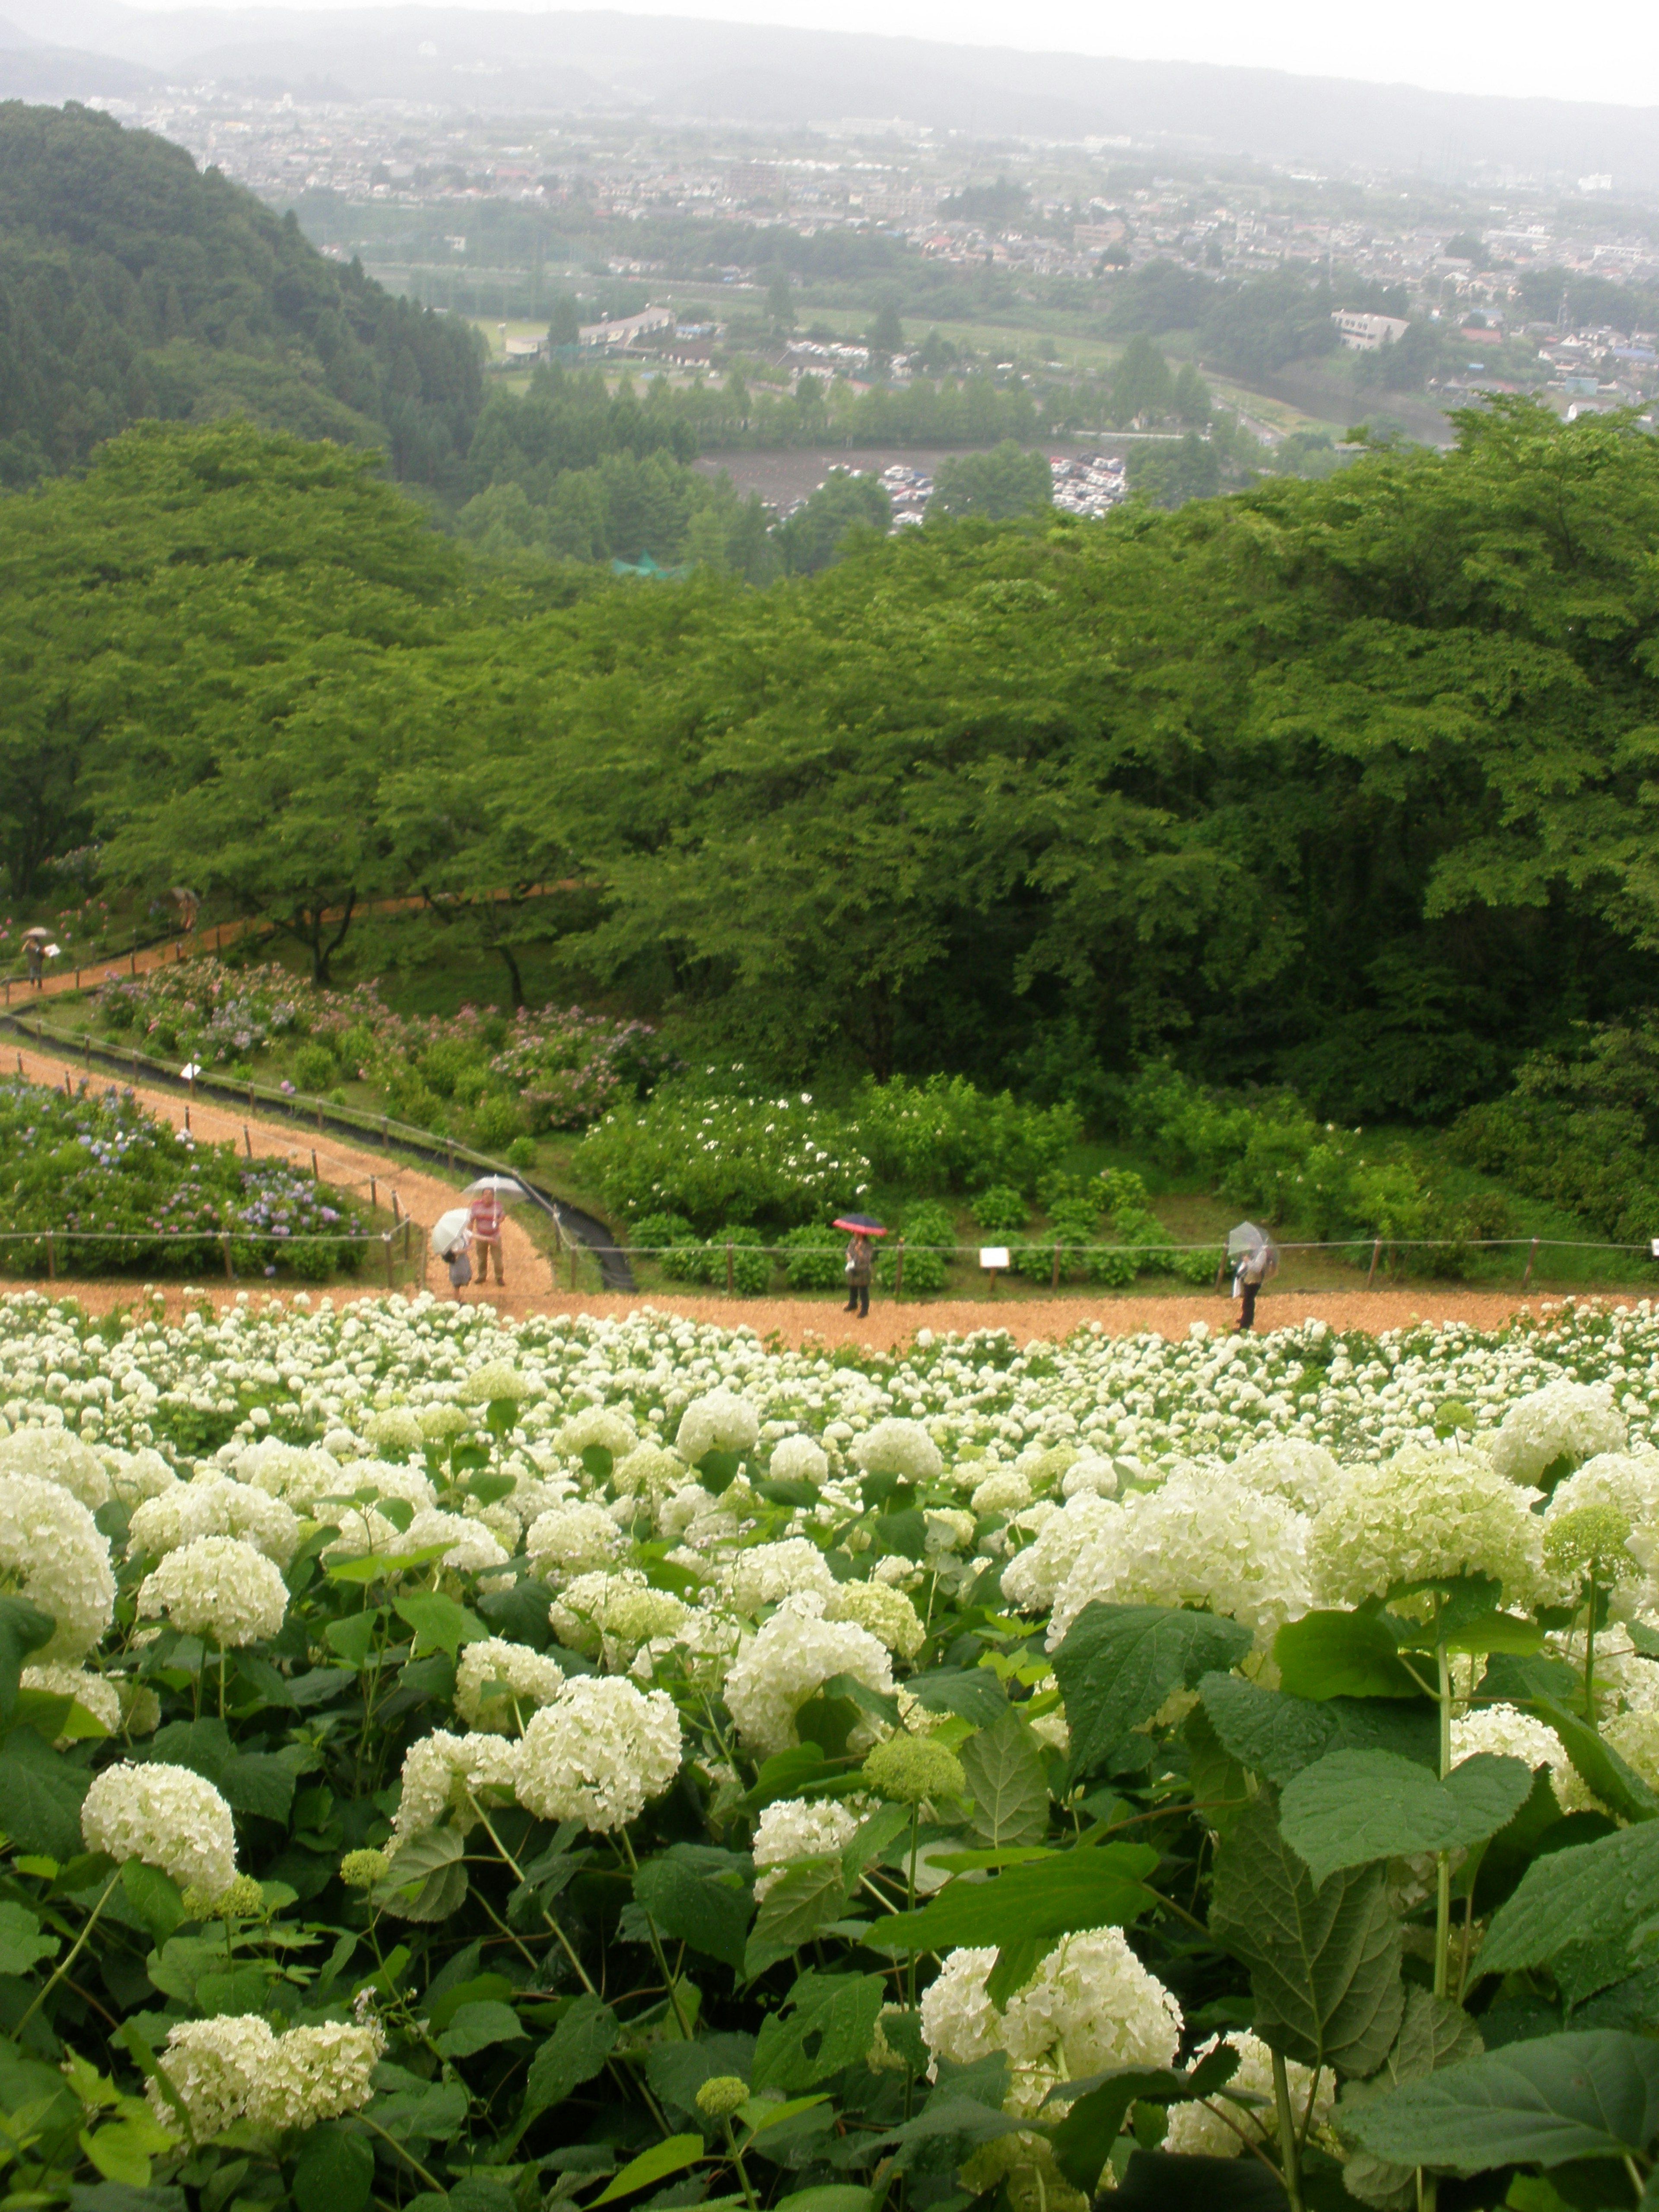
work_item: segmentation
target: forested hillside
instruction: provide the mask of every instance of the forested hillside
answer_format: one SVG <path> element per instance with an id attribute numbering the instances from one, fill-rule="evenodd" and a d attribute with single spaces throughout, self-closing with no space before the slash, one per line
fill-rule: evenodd
<path id="1" fill-rule="evenodd" d="M 305 437 L 385 447 L 394 475 L 423 484 L 456 490 L 481 400 L 481 372 L 471 331 L 392 297 L 352 267 L 333 265 L 305 240 L 292 217 L 281 221 L 214 170 L 200 175 L 185 150 L 82 107 L 46 108 L 0 103 L 0 483 L 16 484 L 84 463 L 96 443 L 141 416 L 200 421 L 235 410 Z"/>
<path id="2" fill-rule="evenodd" d="M 1374 451 L 1323 483 L 1279 479 L 1176 513 L 955 524 L 860 543 L 823 573 L 756 590 L 713 570 L 647 585 L 557 568 L 484 583 L 368 461 L 231 425 L 136 430 L 100 451 L 88 475 L 0 501 L 0 672 L 11 707 L 0 750 L 0 826 L 16 885 L 44 854 L 98 838 L 108 879 L 144 890 L 188 878 L 226 909 L 283 917 L 326 967 L 334 944 L 317 915 L 403 893 L 570 878 L 580 890 L 503 908 L 493 928 L 554 939 L 572 994 L 600 988 L 638 1012 L 678 1007 L 698 1035 L 777 1073 L 958 1067 L 1055 1096 L 1166 1048 L 1217 1079 L 1289 1078 L 1326 1113 L 1440 1118 L 1503 1088 L 1517 1055 L 1654 1001 L 1659 911 L 1651 865 L 1659 447 L 1615 417 L 1565 425 L 1514 400 L 1464 419 L 1455 453 Z"/>

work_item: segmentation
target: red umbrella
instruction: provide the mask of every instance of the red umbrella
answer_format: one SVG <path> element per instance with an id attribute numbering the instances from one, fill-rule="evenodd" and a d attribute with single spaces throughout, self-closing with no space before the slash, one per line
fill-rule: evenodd
<path id="1" fill-rule="evenodd" d="M 847 1214 L 836 1218 L 832 1224 L 835 1228 L 854 1234 L 867 1237 L 884 1237 L 888 1232 L 887 1228 L 872 1217 L 860 1214 Z"/>

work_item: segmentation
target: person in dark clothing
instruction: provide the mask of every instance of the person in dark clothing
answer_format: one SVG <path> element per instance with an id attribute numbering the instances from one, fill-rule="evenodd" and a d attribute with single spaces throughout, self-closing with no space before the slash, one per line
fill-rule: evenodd
<path id="1" fill-rule="evenodd" d="M 1264 1244 L 1245 1255 L 1239 1264 L 1234 1284 L 1234 1294 L 1242 1299 L 1238 1331 L 1243 1334 L 1253 1331 L 1256 1298 L 1261 1285 L 1272 1271 L 1275 1261 L 1271 1246 Z"/>
<path id="2" fill-rule="evenodd" d="M 848 1297 L 845 1311 L 867 1317 L 872 1272 L 872 1252 L 870 1238 L 856 1233 L 850 1239 L 847 1249 L 845 1272 Z"/>

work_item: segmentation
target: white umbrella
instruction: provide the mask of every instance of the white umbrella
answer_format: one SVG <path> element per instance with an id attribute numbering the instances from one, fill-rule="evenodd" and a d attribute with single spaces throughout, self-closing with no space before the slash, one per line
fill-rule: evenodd
<path id="1" fill-rule="evenodd" d="M 441 1257 L 447 1257 L 463 1237 L 470 1221 L 470 1209 L 456 1208 L 445 1212 L 435 1223 L 430 1233 L 430 1247 Z"/>
<path id="2" fill-rule="evenodd" d="M 468 1193 L 491 1192 L 514 1198 L 521 1197 L 526 1194 L 521 1183 L 516 1178 L 496 1176 L 489 1176 L 480 1178 L 465 1187 Z"/>
<path id="3" fill-rule="evenodd" d="M 1229 1233 L 1227 1246 L 1228 1258 L 1236 1261 L 1247 1256 L 1269 1243 L 1270 1240 L 1265 1232 L 1253 1223 L 1243 1221 L 1235 1226 Z"/>

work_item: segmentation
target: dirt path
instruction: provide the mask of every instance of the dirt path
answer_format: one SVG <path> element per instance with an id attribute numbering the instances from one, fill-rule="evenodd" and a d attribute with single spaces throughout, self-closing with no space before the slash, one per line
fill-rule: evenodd
<path id="1" fill-rule="evenodd" d="M 133 1096 L 148 1112 L 174 1127 L 189 1127 L 192 1133 L 211 1142 L 228 1141 L 254 1156 L 280 1158 L 308 1168 L 313 1161 L 323 1181 L 363 1200 L 389 1206 L 392 1197 L 423 1232 L 459 1202 L 458 1188 L 397 1159 L 341 1143 L 323 1132 L 313 1136 L 294 1124 L 274 1123 L 181 1097 L 133 1086 Z M 550 1281 L 550 1261 L 509 1212 L 503 1230 L 502 1251 L 509 1291 L 492 1291 L 492 1297 L 524 1299 L 528 1285 L 545 1286 Z M 15 1068 L 30 1079 L 54 1088 L 79 1080 L 79 1072 L 61 1059 L 14 1048 L 11 1059 L 0 1058 L 0 1071 Z M 131 1280 L 79 1282 L 60 1276 L 57 1291 L 74 1295 L 90 1312 L 104 1312 L 134 1297 Z M 446 1272 L 439 1262 L 429 1260 L 427 1271 L 429 1285 L 449 1294 Z M 345 1286 L 334 1293 L 349 1297 L 377 1295 L 374 1286 Z M 212 1287 L 216 1297 L 234 1297 L 236 1286 L 222 1282 Z M 20 1286 L 18 1279 L 0 1273 L 0 1286 Z M 94 1089 L 105 1089 L 108 1079 L 93 1077 Z M 179 1293 L 169 1285 L 168 1297 L 175 1302 Z M 476 1299 L 480 1294 L 476 1285 L 466 1296 Z"/>

